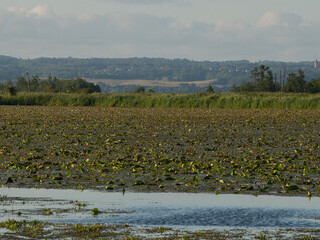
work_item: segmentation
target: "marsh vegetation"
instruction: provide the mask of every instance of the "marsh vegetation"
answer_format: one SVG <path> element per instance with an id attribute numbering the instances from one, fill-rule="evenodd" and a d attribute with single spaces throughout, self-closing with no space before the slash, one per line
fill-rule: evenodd
<path id="1" fill-rule="evenodd" d="M 320 110 L 286 109 L 253 109 L 183 108 L 183 100 L 180 107 L 159 108 L 56 106 L 0 106 L 0 170 L 0 183 L 7 187 L 96 189 L 102 191 L 131 192 L 205 192 L 213 194 L 236 193 L 256 195 L 267 194 L 312 197 L 320 195 L 319 159 L 320 149 Z M 69 237 L 84 237 L 88 239 L 114 238 L 141 239 L 135 226 L 102 224 L 62 224 L 16 220 L 27 215 L 24 211 L 18 209 L 12 219 L 0 222 L 0 236 L 11 239 L 21 236 L 31 239 L 36 235 L 54 239 Z M 240 229 L 217 231 L 177 231 L 150 227 L 138 231 L 151 240 L 159 237 L 189 239 L 237 239 L 244 234 L 253 238 L 262 239 L 270 236 L 279 237 L 294 236 L 299 239 L 305 237 L 311 239 L 319 234 L 318 229 L 289 230 L 281 230 L 245 233 Z M 49 218 L 60 212 L 49 206 L 40 208 L 37 214 Z M 89 205 L 86 211 L 93 217 L 105 216 L 106 210 Z M 70 101 L 69 97 L 102 98 L 109 95 L 57 95 L 64 101 Z M 128 98 L 152 98 L 153 94 L 127 94 Z M 221 96 L 234 98 L 234 96 L 254 97 L 259 95 L 230 94 Z M 86 207 L 86 203 L 78 203 L 73 206 L 81 210 Z M 9 200 L 6 195 L 1 195 L 0 202 L 4 203 Z M 199 95 L 205 98 L 215 97 L 216 93 Z M 0 99 L 18 99 L 21 95 L 4 97 Z M 184 97 L 190 100 L 190 95 L 180 95 Z M 115 103 L 123 103 L 127 101 L 122 99 Z M 285 96 L 294 97 L 298 96 L 293 94 Z M 34 94 L 38 97 L 48 95 Z M 27 100 L 33 95 L 26 95 Z M 311 95 L 316 99 L 318 95 Z"/>
<path id="2" fill-rule="evenodd" d="M 14 96 L 7 93 L 0 94 L 0 105 L 20 105 L 49 106 L 85 106 L 108 107 L 154 107 L 177 108 L 223 108 L 228 109 L 232 108 L 243 109 L 320 109 L 320 94 L 300 93 L 283 93 L 281 92 L 275 93 L 215 93 L 205 92 L 193 94 L 156 94 L 151 92 L 139 93 L 108 94 L 96 93 L 89 94 L 77 93 L 40 93 L 18 93 Z"/>
<path id="3" fill-rule="evenodd" d="M 136 191 L 165 191 L 262 194 L 282 194 L 312 196 L 320 195 L 319 158 L 320 111 L 316 110 L 270 110 L 155 108 L 54 107 L 37 107 L 1 106 L 0 111 L 1 171 L 0 178 L 3 185 L 10 186 L 52 188 L 76 188 L 80 189 L 91 188 L 112 191 L 122 191 L 127 188 Z"/>

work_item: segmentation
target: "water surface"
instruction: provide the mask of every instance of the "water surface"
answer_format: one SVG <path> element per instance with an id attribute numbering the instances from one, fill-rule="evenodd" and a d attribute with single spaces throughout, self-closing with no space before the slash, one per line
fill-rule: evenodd
<path id="1" fill-rule="evenodd" d="M 320 228 L 320 207 L 320 198 L 294 197 L 265 196 L 237 195 L 230 194 L 220 195 L 197 193 L 135 193 L 129 192 L 124 194 L 115 192 L 104 192 L 87 190 L 83 191 L 73 190 L 19 189 L 15 188 L 2 188 L 0 192 L 0 196 L 7 196 L 6 200 L 0 201 L 0 221 L 10 218 L 47 220 L 53 222 L 76 223 L 90 223 L 127 224 L 139 226 L 161 226 L 194 227 L 208 229 L 221 227 L 270 228 Z M 86 202 L 88 205 L 80 209 L 75 207 L 75 201 Z M 50 208 L 53 212 L 52 216 L 43 214 L 43 208 Z M 102 213 L 94 216 L 90 210 L 97 207 Z"/>

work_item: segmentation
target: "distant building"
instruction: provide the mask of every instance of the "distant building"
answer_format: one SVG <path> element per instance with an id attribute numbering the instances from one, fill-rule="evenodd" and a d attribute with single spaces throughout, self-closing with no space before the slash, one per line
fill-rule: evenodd
<path id="1" fill-rule="evenodd" d="M 317 59 L 314 61 L 314 68 L 318 68 L 319 67 L 319 63 Z"/>

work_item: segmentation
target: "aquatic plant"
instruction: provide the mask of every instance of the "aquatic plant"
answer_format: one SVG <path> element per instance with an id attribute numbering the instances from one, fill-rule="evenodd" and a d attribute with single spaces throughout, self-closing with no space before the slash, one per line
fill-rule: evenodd
<path id="1" fill-rule="evenodd" d="M 51 209 L 47 208 L 43 208 L 42 210 L 42 214 L 45 215 L 52 215 L 53 213 L 53 211 Z"/>
<path id="2" fill-rule="evenodd" d="M 7 195 L 0 195 L 0 201 L 6 201 L 8 199 Z"/>
<path id="3" fill-rule="evenodd" d="M 114 190 L 114 186 L 110 185 L 108 186 L 106 186 L 105 189 L 108 190 Z"/>
<path id="4" fill-rule="evenodd" d="M 76 236 L 92 238 L 96 238 L 102 236 L 103 226 L 104 225 L 99 224 L 87 225 L 79 224 L 75 224 L 77 225 L 73 225 L 72 228 L 75 232 Z"/>
<path id="5" fill-rule="evenodd" d="M 90 211 L 92 211 L 93 215 L 97 215 L 101 213 L 102 213 L 98 208 L 94 208 Z"/>
<path id="6" fill-rule="evenodd" d="M 304 238 L 302 239 L 307 240 L 313 240 L 314 238 L 310 235 L 304 235 Z"/>
<path id="7" fill-rule="evenodd" d="M 35 238 L 36 237 L 40 234 L 39 233 L 43 231 L 43 227 L 46 225 L 44 223 L 36 220 L 34 220 L 34 221 L 30 223 L 24 222 L 24 225 L 23 225 L 27 233 L 27 235 Z"/>
<path id="8" fill-rule="evenodd" d="M 6 228 L 12 231 L 15 231 L 18 227 L 22 226 L 20 225 L 22 224 L 14 219 L 8 219 L 8 220 L 4 222 L 0 222 L 0 227 L 2 228 Z"/>
<path id="9" fill-rule="evenodd" d="M 169 227 L 159 227 L 155 228 L 146 230 L 151 233 L 163 233 L 167 231 L 171 231 L 173 229 Z"/>
<path id="10" fill-rule="evenodd" d="M 266 240 L 267 239 L 265 234 L 261 233 L 259 234 L 254 238 L 261 240 Z"/>
<path id="11" fill-rule="evenodd" d="M 0 137 L 1 147 L 0 180 L 10 186 L 20 186 L 44 188 L 74 187 L 81 190 L 91 188 L 112 190 L 121 192 L 125 185 L 126 190 L 164 191 L 200 191 L 220 193 L 245 193 L 254 194 L 273 192 L 311 197 L 320 195 L 319 154 L 320 111 L 316 110 L 280 110 L 224 109 L 144 108 L 64 107 L 35 107 L 1 106 L 0 111 Z M 12 181 L 6 183 L 9 177 Z"/>
<path id="12" fill-rule="evenodd" d="M 76 201 L 73 203 L 80 208 L 81 207 L 86 207 L 88 204 L 86 202 L 82 202 Z"/>
<path id="13" fill-rule="evenodd" d="M 134 182 L 133 185 L 137 185 L 137 186 L 141 185 L 145 185 L 144 181 L 140 180 L 138 180 Z"/>

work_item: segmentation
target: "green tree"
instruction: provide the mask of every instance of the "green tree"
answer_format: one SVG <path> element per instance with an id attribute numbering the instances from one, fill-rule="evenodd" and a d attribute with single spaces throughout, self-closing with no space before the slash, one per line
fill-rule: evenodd
<path id="1" fill-rule="evenodd" d="M 258 74 L 257 83 L 255 89 L 256 91 L 263 92 L 275 91 L 276 87 L 274 82 L 273 79 L 273 74 L 269 67 L 263 66 L 265 65 L 260 65 L 259 69 L 258 70 Z"/>
<path id="2" fill-rule="evenodd" d="M 250 73 L 253 80 L 252 82 L 242 82 L 240 86 L 238 87 L 233 87 L 233 91 L 245 91 L 249 92 L 253 91 L 264 92 L 273 92 L 280 88 L 281 87 L 277 86 L 274 80 L 272 70 L 271 72 L 270 67 L 262 65 L 258 66 L 260 67 L 254 67 L 251 71 Z"/>
<path id="3" fill-rule="evenodd" d="M 257 67 L 254 67 L 251 71 L 251 73 L 250 73 L 253 79 L 253 84 L 254 88 L 256 88 L 258 76 L 259 76 L 259 71 Z"/>
<path id="4" fill-rule="evenodd" d="M 145 88 L 142 86 L 140 86 L 136 88 L 134 92 L 137 93 L 144 93 L 145 92 Z"/>
<path id="5" fill-rule="evenodd" d="M 6 88 L 9 88 L 14 86 L 13 81 L 11 80 L 7 80 L 6 84 Z"/>
<path id="6" fill-rule="evenodd" d="M 1 83 L 0 84 L 0 91 L 4 91 L 6 87 L 5 84 Z"/>
<path id="7" fill-rule="evenodd" d="M 28 90 L 28 85 L 27 80 L 23 77 L 22 76 L 18 78 L 17 81 L 16 85 L 17 91 L 22 92 L 27 92 Z"/>
<path id="8" fill-rule="evenodd" d="M 316 79 L 313 79 L 309 82 L 308 82 L 306 87 L 308 92 L 315 93 L 316 93 L 320 92 L 320 78 Z"/>
<path id="9" fill-rule="evenodd" d="M 39 84 L 40 79 L 39 76 L 35 75 L 33 76 L 32 77 L 29 83 L 30 84 L 29 87 L 31 88 L 29 88 L 31 92 L 36 92 L 38 90 Z"/>
<path id="10" fill-rule="evenodd" d="M 12 81 L 13 80 L 8 80 L 6 84 L 6 86 L 5 91 L 11 95 L 11 96 L 15 96 L 17 94 L 17 90 Z"/>
<path id="11" fill-rule="evenodd" d="M 154 93 L 156 92 L 152 89 L 148 89 L 147 92 L 148 93 Z"/>
<path id="12" fill-rule="evenodd" d="M 294 73 L 290 73 L 288 76 L 287 81 L 285 87 L 285 91 L 288 92 L 305 92 L 307 89 L 307 84 L 305 80 L 305 75 L 303 70 L 299 69 L 299 74 L 297 75 Z"/>
<path id="13" fill-rule="evenodd" d="M 214 93 L 213 87 L 210 85 L 209 85 L 206 90 L 207 93 Z"/>
<path id="14" fill-rule="evenodd" d="M 245 82 L 241 83 L 241 84 L 238 89 L 238 91 L 243 92 L 253 92 L 255 88 L 253 83 L 249 82 Z"/>
<path id="15" fill-rule="evenodd" d="M 7 92 L 12 96 L 13 96 L 17 95 L 17 91 L 16 87 L 12 86 L 7 88 Z"/>

